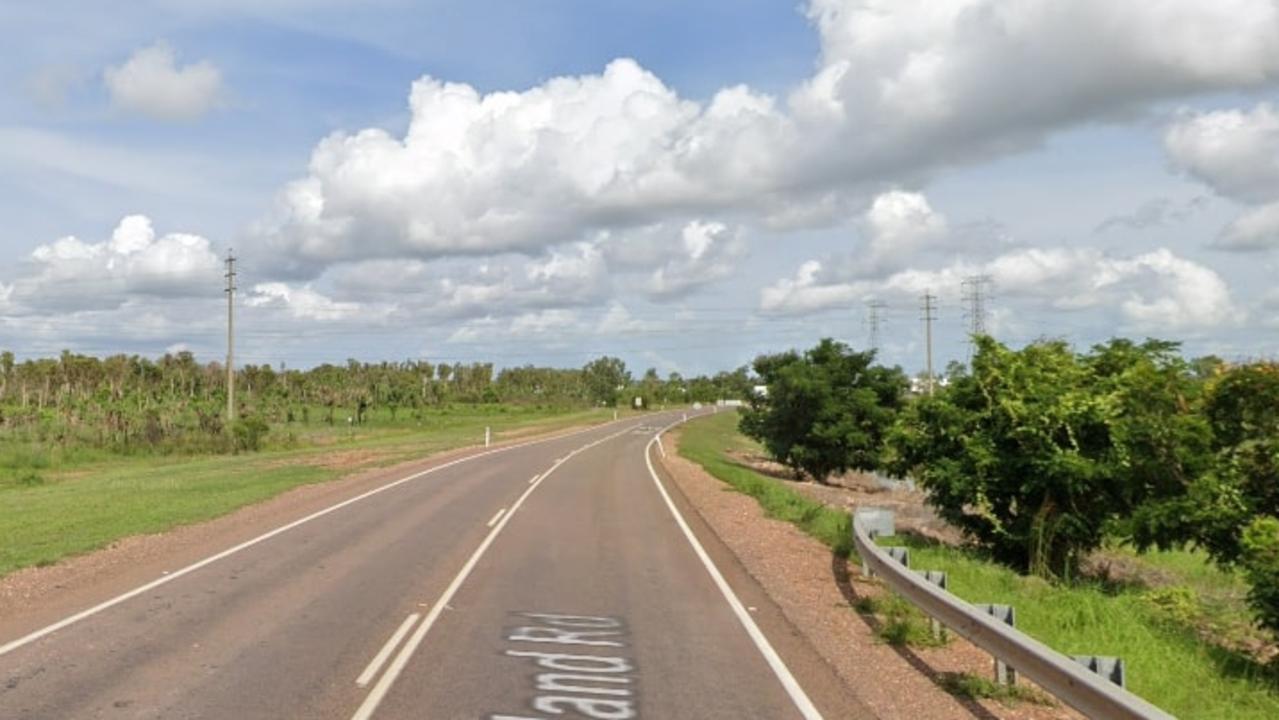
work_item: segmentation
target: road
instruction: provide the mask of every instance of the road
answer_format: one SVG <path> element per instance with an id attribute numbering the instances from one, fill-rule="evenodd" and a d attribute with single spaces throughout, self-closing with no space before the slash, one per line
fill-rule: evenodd
<path id="1" fill-rule="evenodd" d="M 771 718 L 847 717 L 851 706 L 826 667 L 796 635 L 712 536 L 652 468 L 657 430 L 680 417 L 667 412 L 439 463 L 231 548 L 208 548 L 211 556 L 19 638 L 0 637 L 0 718 L 340 718 Z"/>

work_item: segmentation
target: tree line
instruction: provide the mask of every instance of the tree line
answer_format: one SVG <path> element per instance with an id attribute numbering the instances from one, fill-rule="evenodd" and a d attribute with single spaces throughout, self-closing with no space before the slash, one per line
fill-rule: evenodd
<path id="1" fill-rule="evenodd" d="M 344 364 L 325 364 L 305 370 L 249 364 L 234 372 L 238 420 L 226 423 L 226 367 L 218 362 L 200 363 L 191 352 L 168 353 L 157 359 L 120 354 L 102 358 L 65 351 L 58 357 L 16 361 L 12 351 L 0 352 L 0 440 L 44 445 L 85 446 L 117 451 L 214 452 L 255 450 L 271 427 L 296 423 L 361 424 L 375 411 L 390 420 L 418 417 L 428 410 L 454 404 L 518 403 L 561 408 L 612 406 L 639 396 L 646 405 L 686 402 L 710 402 L 727 397 L 743 398 L 750 387 L 747 369 L 685 379 L 676 372 L 661 378 L 654 368 L 635 378 L 619 358 L 601 357 L 578 369 L 529 366 L 496 369 L 492 363 L 434 363 L 423 360 L 370 363 L 349 360 Z"/>
<path id="2" fill-rule="evenodd" d="M 768 392 L 754 396 L 740 421 L 740 429 L 798 474 L 820 481 L 846 470 L 880 471 L 917 480 L 935 511 L 993 559 L 1025 573 L 1067 582 L 1077 576 L 1083 558 L 1109 541 L 1127 542 L 1139 551 L 1197 546 L 1222 566 L 1238 568 L 1251 585 L 1249 601 L 1260 624 L 1279 634 L 1279 364 L 1264 362 L 1230 365 L 1214 357 L 1185 360 L 1175 342 L 1114 339 L 1079 353 L 1061 341 L 1039 341 L 1015 350 L 989 337 L 978 336 L 970 368 L 953 365 L 948 383 L 931 395 L 912 396 L 903 371 L 874 364 L 874 355 L 827 339 L 808 351 L 759 356 L 752 365 Z"/>

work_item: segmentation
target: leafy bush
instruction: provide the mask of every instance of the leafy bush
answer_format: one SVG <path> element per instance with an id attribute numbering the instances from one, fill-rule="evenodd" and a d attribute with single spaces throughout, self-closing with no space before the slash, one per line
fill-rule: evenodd
<path id="1" fill-rule="evenodd" d="M 259 450 L 269 430 L 269 426 L 265 420 L 257 416 L 251 416 L 236 419 L 232 426 L 233 435 L 236 452 L 255 452 Z"/>
<path id="2" fill-rule="evenodd" d="M 855 469 L 867 471 L 879 468 L 884 438 L 902 404 L 907 382 L 901 370 L 872 365 L 874 352 L 854 352 L 846 345 L 826 338 L 802 355 L 792 352 L 757 357 L 753 367 L 767 388 L 766 394 L 754 396 L 740 423 L 741 432 L 759 441 L 770 455 L 799 474 L 823 483 L 830 474 Z"/>
<path id="3" fill-rule="evenodd" d="M 1086 554 L 1100 546 L 1105 536 L 1147 502 L 1184 495 L 1189 484 L 1208 466 L 1208 428 L 1196 411 L 1190 377 L 1169 343 L 1114 341 L 1080 357 L 1061 341 L 1035 343 L 1015 352 L 988 337 L 979 337 L 971 375 L 957 377 L 946 391 L 912 404 L 890 436 L 890 470 L 916 476 L 938 513 L 1006 565 L 1044 577 L 1071 577 Z"/>
<path id="4" fill-rule="evenodd" d="M 1243 532 L 1241 565 L 1250 584 L 1248 599 L 1260 625 L 1274 632 L 1279 632 L 1279 519 L 1267 515 L 1253 520 Z"/>

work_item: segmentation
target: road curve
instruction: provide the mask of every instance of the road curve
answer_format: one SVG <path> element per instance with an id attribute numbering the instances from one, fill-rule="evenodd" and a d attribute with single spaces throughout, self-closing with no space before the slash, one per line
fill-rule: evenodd
<path id="1" fill-rule="evenodd" d="M 492 718 L 808 718 L 845 716 L 848 698 L 835 696 L 828 670 L 778 624 L 760 630 L 736 592 L 760 593 L 736 570 L 718 578 L 723 552 L 706 552 L 687 525 L 647 460 L 651 438 L 679 415 L 668 412 L 470 457 L 395 482 L 234 549 L 210 548 L 210 560 L 134 592 L 48 633 L 0 639 L 0 719 L 120 718 Z M 769 635 L 788 635 L 780 655 L 768 641 Z M 823 690 L 812 700 L 803 688 L 811 683 Z"/>

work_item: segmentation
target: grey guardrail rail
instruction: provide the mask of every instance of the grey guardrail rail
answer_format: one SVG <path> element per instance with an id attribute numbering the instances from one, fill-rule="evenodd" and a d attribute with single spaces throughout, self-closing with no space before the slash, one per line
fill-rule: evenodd
<path id="1" fill-rule="evenodd" d="M 1091 718 L 1110 720 L 1115 719 L 1172 720 L 1173 716 L 1078 664 L 1072 659 L 1029 637 L 991 616 L 978 612 L 973 606 L 923 579 L 920 575 L 891 558 L 873 539 L 855 512 L 853 524 L 854 542 L 864 564 L 894 590 L 926 614 L 1004 662 L 1063 702 Z"/>

